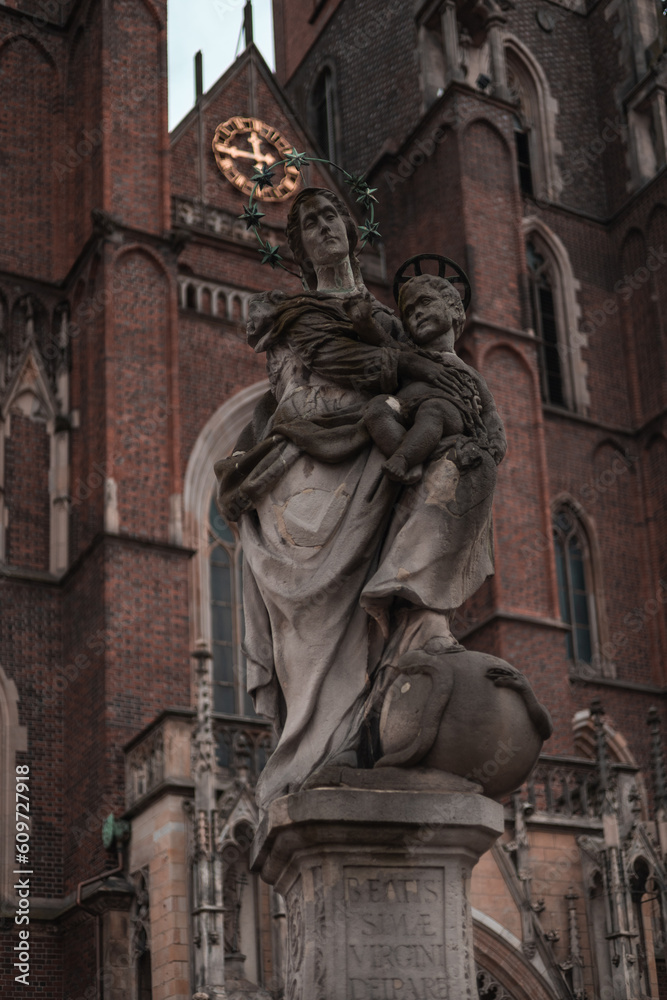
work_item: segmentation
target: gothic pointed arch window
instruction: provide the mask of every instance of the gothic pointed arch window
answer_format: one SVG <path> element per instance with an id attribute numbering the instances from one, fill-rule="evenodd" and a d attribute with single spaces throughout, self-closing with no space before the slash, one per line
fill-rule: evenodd
<path id="1" fill-rule="evenodd" d="M 589 541 L 581 521 L 569 505 L 563 504 L 555 512 L 553 518 L 553 534 L 560 614 L 562 621 L 569 626 L 566 638 L 568 658 L 575 663 L 593 664 L 598 644 L 596 614 L 593 580 Z"/>
<path id="2" fill-rule="evenodd" d="M 553 268 L 550 261 L 536 248 L 535 241 L 529 239 L 526 245 L 526 256 L 529 278 L 533 326 L 538 344 L 540 367 L 542 397 L 544 402 L 557 406 L 567 407 L 561 352 Z"/>
<path id="3" fill-rule="evenodd" d="M 526 196 L 551 201 L 556 199 L 563 186 L 555 157 L 562 151 L 562 145 L 556 138 L 556 118 L 558 103 L 551 95 L 548 80 L 541 66 L 527 47 L 515 37 L 508 36 L 505 41 L 505 57 L 509 95 L 515 106 L 514 129 L 520 190 Z"/>
<path id="4" fill-rule="evenodd" d="M 582 352 L 588 342 L 587 334 L 580 329 L 581 311 L 577 296 L 580 285 L 574 275 L 567 250 L 561 239 L 536 215 L 524 218 L 523 225 L 526 241 L 526 265 L 531 316 L 529 320 L 537 341 L 542 399 L 544 403 L 587 414 L 589 410 L 590 398 L 587 382 L 588 368 Z"/>
<path id="5" fill-rule="evenodd" d="M 334 73 L 331 66 L 325 65 L 317 76 L 310 95 L 309 106 L 309 114 L 310 124 L 320 150 L 328 159 L 335 160 L 337 143 L 336 130 L 336 90 Z"/>
<path id="6" fill-rule="evenodd" d="M 244 630 L 243 607 L 243 555 L 236 527 L 228 524 L 219 512 L 213 494 L 209 509 L 209 556 L 210 578 L 211 641 L 213 661 L 213 707 L 215 712 L 246 717 L 256 717 L 252 701 L 246 690 L 246 663 L 242 648 Z"/>
<path id="7" fill-rule="evenodd" d="M 531 197 L 534 195 L 532 166 L 531 161 L 531 141 L 530 128 L 520 115 L 514 115 L 514 133 L 519 180 L 519 184 L 521 192 Z"/>

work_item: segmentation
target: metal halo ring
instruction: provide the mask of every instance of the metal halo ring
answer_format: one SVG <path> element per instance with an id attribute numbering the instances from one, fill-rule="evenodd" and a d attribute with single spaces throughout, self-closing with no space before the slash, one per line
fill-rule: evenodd
<path id="1" fill-rule="evenodd" d="M 401 265 L 394 278 L 393 291 L 395 301 L 398 302 L 398 294 L 400 285 L 408 281 L 413 277 L 422 275 L 421 264 L 422 260 L 433 260 L 438 262 L 438 276 L 454 283 L 459 283 L 463 285 L 462 300 L 464 311 L 468 308 L 471 298 L 471 284 L 464 270 L 450 258 L 436 254 L 423 253 L 413 256 Z M 414 275 L 404 276 L 405 272 L 412 264 L 414 268 Z M 457 273 L 449 277 L 445 274 L 448 265 Z"/>

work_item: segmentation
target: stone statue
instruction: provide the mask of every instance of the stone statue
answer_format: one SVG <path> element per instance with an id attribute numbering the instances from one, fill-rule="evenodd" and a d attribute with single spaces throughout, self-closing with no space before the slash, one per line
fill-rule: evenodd
<path id="1" fill-rule="evenodd" d="M 503 426 L 483 377 L 455 356 L 454 343 L 464 324 L 460 293 L 445 279 L 422 275 L 402 284 L 399 299 L 401 321 L 367 292 L 354 253 L 358 231 L 346 208 L 330 190 L 307 188 L 297 196 L 288 215 L 287 238 L 304 280 L 303 294 L 264 293 L 251 302 L 248 341 L 255 351 L 265 353 L 271 389 L 259 403 L 232 456 L 216 464 L 220 509 L 227 519 L 238 520 L 244 555 L 245 650 L 249 687 L 259 712 L 273 718 L 280 739 L 258 783 L 258 802 L 263 807 L 282 794 L 317 785 L 428 781 L 437 773 L 464 787 L 502 796 L 526 778 L 551 727 L 548 713 L 538 704 L 524 676 L 500 659 L 464 650 L 450 633 L 450 617 L 493 571 L 491 512 L 497 466 L 507 450 Z"/>

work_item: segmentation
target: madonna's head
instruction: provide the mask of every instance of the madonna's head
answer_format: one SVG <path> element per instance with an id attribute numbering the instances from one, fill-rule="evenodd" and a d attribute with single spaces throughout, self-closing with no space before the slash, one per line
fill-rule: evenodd
<path id="1" fill-rule="evenodd" d="M 314 257 L 321 253 L 323 257 L 323 262 L 328 263 L 327 254 L 334 260 L 349 255 L 356 283 L 361 283 L 359 267 L 354 252 L 358 239 L 357 227 L 346 206 L 335 193 L 327 189 L 310 187 L 301 191 L 294 200 L 289 212 L 286 228 L 287 242 L 302 272 L 306 285 L 313 290 L 317 287 L 317 282 Z M 344 233 L 348 239 L 346 246 L 344 236 L 339 236 Z"/>

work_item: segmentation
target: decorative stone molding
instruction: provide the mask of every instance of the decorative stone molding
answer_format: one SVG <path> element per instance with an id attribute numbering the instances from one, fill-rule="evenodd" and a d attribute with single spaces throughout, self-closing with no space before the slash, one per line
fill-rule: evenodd
<path id="1" fill-rule="evenodd" d="M 198 552 L 190 565 L 190 583 L 191 605 L 190 621 L 191 633 L 191 648 L 195 648 L 198 642 L 203 642 L 206 648 L 211 648 L 210 577 L 208 558 L 208 518 L 211 499 L 216 484 L 213 467 L 217 460 L 229 455 L 243 428 L 251 418 L 255 404 L 268 389 L 268 381 L 264 380 L 238 392 L 214 413 L 201 431 L 191 453 L 185 473 L 183 498 L 184 520 L 184 544 Z"/>
<path id="2" fill-rule="evenodd" d="M 175 197 L 172 200 L 172 225 L 177 229 L 183 227 L 207 230 L 215 235 L 253 246 L 257 243 L 253 232 L 247 228 L 244 222 L 238 219 L 234 213 L 197 202 L 192 200 Z"/>
<path id="3" fill-rule="evenodd" d="M 44 423 L 50 444 L 49 489 L 50 496 L 49 571 L 55 575 L 61 575 L 68 567 L 69 509 L 68 500 L 69 478 L 69 422 L 60 417 L 69 411 L 69 381 L 66 374 L 59 373 L 57 394 L 46 375 L 39 351 L 33 339 L 29 337 L 0 404 L 0 562 L 6 561 L 6 538 L 7 516 L 4 499 L 4 482 L 5 472 L 4 439 L 11 436 L 11 412 L 18 412 L 29 419 Z"/>
<path id="4" fill-rule="evenodd" d="M 552 96 L 548 79 L 541 65 L 528 48 L 517 37 L 506 33 L 503 40 L 506 63 L 514 81 L 515 96 L 518 87 L 530 120 L 529 124 L 533 137 L 531 152 L 534 158 L 531 163 L 534 187 L 538 199 L 552 201 L 557 199 L 563 186 L 556 157 L 562 153 L 562 144 L 556 135 L 556 123 L 558 111 L 558 101 Z"/>
<path id="5" fill-rule="evenodd" d="M 133 740 L 126 749 L 125 769 L 126 781 L 126 807 L 135 810 L 161 787 L 178 785 L 189 789 L 192 785 L 190 755 L 190 743 L 193 720 L 190 713 L 177 713 L 166 712 Z"/>
<path id="6" fill-rule="evenodd" d="M 180 308 L 194 310 L 205 315 L 236 322 L 247 323 L 249 302 L 255 293 L 239 290 L 230 286 L 218 284 L 207 280 L 181 275 L 178 279 L 178 303 Z"/>
<path id="7" fill-rule="evenodd" d="M 550 264 L 550 276 L 553 282 L 554 301 L 557 312 L 556 318 L 559 338 L 559 354 L 561 359 L 564 395 L 569 408 L 586 415 L 590 407 L 590 395 L 587 384 L 587 365 L 581 353 L 588 345 L 588 335 L 580 329 L 581 309 L 577 300 L 580 284 L 574 275 L 567 250 L 561 239 L 537 216 L 526 216 L 522 222 L 525 241 L 535 235 Z"/>

